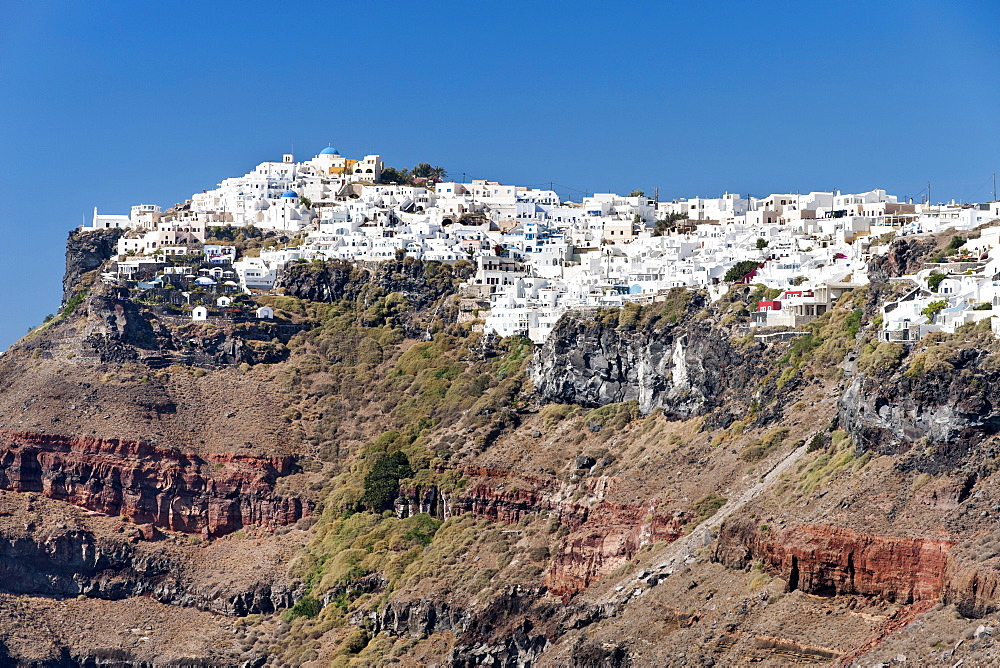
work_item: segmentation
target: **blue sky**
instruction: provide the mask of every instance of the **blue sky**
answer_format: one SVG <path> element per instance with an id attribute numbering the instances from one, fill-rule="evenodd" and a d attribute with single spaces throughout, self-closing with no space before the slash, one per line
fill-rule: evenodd
<path id="1" fill-rule="evenodd" d="M 404 167 L 423 160 L 447 168 L 452 174 L 532 185 L 555 181 L 561 194 L 660 187 L 662 198 L 838 188 L 847 191 L 883 187 L 900 196 L 918 196 L 929 179 L 934 199 L 988 200 L 994 172 L 1000 172 L 1000 2 L 775 2 L 376 3 L 170 2 L 5 2 L 0 35 L 0 171 L 5 189 L 0 204 L 0 350 L 58 308 L 66 233 L 97 207 L 107 213 L 124 213 L 135 202 L 169 205 L 287 151 L 308 158 L 330 143 L 348 157 L 378 151 L 389 165 Z"/>

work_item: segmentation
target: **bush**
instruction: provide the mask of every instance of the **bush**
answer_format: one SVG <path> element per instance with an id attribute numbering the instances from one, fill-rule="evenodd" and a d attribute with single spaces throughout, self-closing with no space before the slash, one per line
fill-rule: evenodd
<path id="1" fill-rule="evenodd" d="M 807 448 L 807 452 L 811 453 L 824 448 L 826 444 L 826 439 L 823 433 L 817 432 L 811 439 Z"/>
<path id="2" fill-rule="evenodd" d="M 746 260 L 737 263 L 730 268 L 725 275 L 723 280 L 728 283 L 738 281 L 742 279 L 751 272 L 757 269 L 760 263 L 753 260 Z"/>
<path id="3" fill-rule="evenodd" d="M 755 462 L 760 460 L 767 456 L 769 452 L 779 445 L 786 439 L 789 434 L 789 429 L 785 428 L 774 428 L 761 439 L 752 443 L 740 455 L 740 459 L 749 462 Z"/>
<path id="4" fill-rule="evenodd" d="M 297 601 L 293 607 L 289 611 L 288 616 L 289 620 L 299 617 L 306 617 L 310 618 L 315 617 L 319 614 L 322 609 L 321 602 L 311 595 L 307 594 Z"/>
<path id="5" fill-rule="evenodd" d="M 710 493 L 695 501 L 691 508 L 692 512 L 697 516 L 697 521 L 701 522 L 710 518 L 727 502 L 726 498 L 714 493 Z"/>
<path id="6" fill-rule="evenodd" d="M 366 630 L 359 628 L 348 635 L 341 645 L 341 651 L 346 654 L 358 654 L 368 646 L 370 638 Z"/>
<path id="7" fill-rule="evenodd" d="M 413 476 L 408 457 L 401 450 L 384 456 L 376 460 L 370 472 L 365 476 L 362 503 L 371 510 L 379 511 L 391 508 L 394 501 L 398 494 L 399 480 Z"/>
<path id="8" fill-rule="evenodd" d="M 946 308 L 949 303 L 945 300 L 937 300 L 929 303 L 921 312 L 921 314 L 933 319 L 935 316 Z"/>
<path id="9" fill-rule="evenodd" d="M 927 278 L 928 288 L 933 292 L 937 292 L 940 284 L 948 275 L 937 272 L 932 272 Z"/>

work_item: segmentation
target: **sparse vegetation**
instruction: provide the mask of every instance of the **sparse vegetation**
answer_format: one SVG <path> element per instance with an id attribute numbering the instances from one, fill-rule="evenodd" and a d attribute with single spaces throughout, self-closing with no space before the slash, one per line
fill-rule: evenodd
<path id="1" fill-rule="evenodd" d="M 710 493 L 700 498 L 692 504 L 691 510 L 696 516 L 696 522 L 700 523 L 712 517 L 727 502 L 726 498 L 714 493 Z"/>

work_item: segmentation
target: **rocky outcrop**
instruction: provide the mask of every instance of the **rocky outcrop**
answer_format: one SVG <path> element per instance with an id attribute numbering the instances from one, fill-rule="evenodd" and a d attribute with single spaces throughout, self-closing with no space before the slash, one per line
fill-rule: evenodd
<path id="1" fill-rule="evenodd" d="M 95 511 L 177 531 L 215 536 L 227 534 L 249 525 L 272 528 L 293 523 L 311 511 L 311 504 L 308 500 L 277 495 L 274 488 L 277 479 L 295 471 L 291 457 L 261 457 L 233 454 L 198 455 L 140 442 L 31 433 L 0 432 L 0 488 L 20 492 L 33 492 Z"/>
<path id="2" fill-rule="evenodd" d="M 162 603 L 195 608 L 229 616 L 270 613 L 290 607 L 301 594 L 300 588 L 290 583 L 268 582 L 263 578 L 242 589 L 193 583 L 186 576 L 184 565 L 162 551 L 128 541 L 101 538 L 88 531 L 71 529 L 46 535 L 29 534 L 17 537 L 0 535 L 0 591 L 35 596 L 85 597 L 118 600 L 138 596 L 149 596 Z"/>
<path id="3" fill-rule="evenodd" d="M 731 519 L 722 524 L 713 559 L 732 568 L 747 568 L 756 563 L 762 564 L 764 570 L 787 580 L 788 589 L 820 595 L 858 594 L 879 597 L 885 600 L 901 604 L 937 599 L 945 589 L 948 556 L 955 542 L 947 539 L 875 535 L 856 532 L 842 527 L 807 525 L 786 529 L 757 526 L 749 521 Z"/>
<path id="4" fill-rule="evenodd" d="M 546 401 L 579 404 L 590 407 L 635 400 L 644 414 L 658 407 L 672 418 L 686 418 L 703 414 L 722 405 L 737 414 L 760 393 L 759 381 L 775 368 L 762 343 L 738 348 L 725 331 L 706 322 L 689 319 L 692 310 L 704 304 L 704 296 L 692 297 L 687 316 L 681 322 L 656 328 L 625 328 L 612 326 L 571 313 L 564 316 L 543 345 L 536 350 L 528 371 L 539 397 Z"/>
<path id="5" fill-rule="evenodd" d="M 293 264 L 286 266 L 275 288 L 283 288 L 287 295 L 314 301 L 331 302 L 344 299 L 355 300 L 375 287 L 380 288 L 383 294 L 401 293 L 415 309 L 421 309 L 432 305 L 441 297 L 454 291 L 456 281 L 465 279 L 470 275 L 471 267 L 453 266 L 435 262 L 425 262 L 411 258 L 399 260 L 389 260 L 367 268 L 342 260 Z"/>
<path id="6" fill-rule="evenodd" d="M 575 594 L 627 563 L 643 546 L 658 542 L 673 542 L 682 536 L 688 518 L 683 513 L 663 514 L 650 507 L 600 505 L 588 518 L 593 526 L 584 525 L 564 539 L 550 565 L 545 581 L 551 593 L 567 601 Z"/>
<path id="7" fill-rule="evenodd" d="M 416 600 L 393 600 L 377 612 L 367 613 L 366 619 L 370 622 L 374 632 L 387 632 L 393 635 L 404 637 L 423 638 L 433 633 L 442 632 L 460 633 L 464 631 L 469 621 L 467 610 L 453 608 L 448 602 L 435 599 L 418 599 Z M 364 619 L 351 620 L 360 625 Z"/>
<path id="8" fill-rule="evenodd" d="M 959 613 L 969 618 L 981 618 L 1000 611 L 1000 571 L 995 567 L 987 567 L 983 564 L 968 564 L 956 560 L 949 564 L 949 571 L 943 599 L 947 603 L 954 604 Z"/>
<path id="9" fill-rule="evenodd" d="M 681 536 L 690 516 L 683 512 L 664 512 L 644 505 L 612 503 L 603 499 L 594 503 L 572 501 L 574 490 L 554 481 L 519 475 L 516 484 L 508 480 L 509 471 L 471 465 L 464 470 L 465 476 L 473 482 L 460 492 L 443 494 L 433 487 L 424 488 L 404 487 L 395 503 L 396 517 L 405 518 L 422 511 L 443 520 L 454 515 L 471 513 L 513 525 L 530 516 L 545 512 L 571 530 L 554 551 L 545 582 L 549 592 L 568 601 L 572 596 L 616 569 L 633 557 L 643 546 L 660 541 L 672 542 Z M 598 478 L 587 481 L 592 488 L 605 483 Z"/>
<path id="10" fill-rule="evenodd" d="M 870 261 L 868 267 L 868 277 L 872 283 L 883 283 L 892 278 L 914 273 L 922 268 L 924 264 L 936 250 L 937 244 L 936 239 L 932 237 L 911 238 L 899 238 L 893 242 L 886 253 L 874 256 Z"/>
<path id="11" fill-rule="evenodd" d="M 910 357 L 905 365 L 889 377 L 859 374 L 843 394 L 839 403 L 839 420 L 841 427 L 850 432 L 859 449 L 892 455 L 905 452 L 917 444 L 935 449 L 919 467 L 934 474 L 949 472 L 962 464 L 971 449 L 987 437 L 1000 431 L 1000 372 L 983 369 L 983 362 L 990 353 L 977 349 L 955 349 L 947 361 L 937 364 L 938 368 L 920 368 L 921 362 Z"/>
<path id="12" fill-rule="evenodd" d="M 554 628 L 547 628 L 539 622 L 554 622 L 560 615 L 552 603 L 539 602 L 546 590 L 538 587 L 523 587 L 514 585 L 496 597 L 483 609 L 475 611 L 453 606 L 446 601 L 426 599 L 392 601 L 379 611 L 351 620 L 358 625 L 367 622 L 374 633 L 385 632 L 396 636 L 423 638 L 433 633 L 453 633 L 456 637 L 456 645 L 446 659 L 447 665 L 460 668 L 482 665 L 528 666 L 533 664 L 550 642 L 547 635 L 554 632 Z"/>
<path id="13" fill-rule="evenodd" d="M 125 232 L 121 229 L 107 229 L 87 232 L 75 230 L 70 232 L 66 248 L 66 266 L 63 282 L 63 304 L 73 295 L 74 288 L 85 273 L 98 269 L 115 254 L 118 240 Z"/>
<path id="14" fill-rule="evenodd" d="M 159 369 L 173 364 L 217 368 L 241 364 L 275 363 L 287 359 L 288 351 L 284 345 L 292 335 L 304 327 L 293 325 L 279 325 L 259 322 L 239 323 L 215 323 L 213 327 L 200 331 L 185 319 L 180 322 L 190 330 L 178 330 L 176 319 L 161 318 L 128 298 L 127 289 L 101 288 L 87 300 L 88 318 L 83 334 L 82 351 L 104 363 L 139 362 Z"/>

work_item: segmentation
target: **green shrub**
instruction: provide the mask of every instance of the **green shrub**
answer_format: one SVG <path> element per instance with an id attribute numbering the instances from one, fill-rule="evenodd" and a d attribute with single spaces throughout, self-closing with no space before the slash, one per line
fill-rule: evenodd
<path id="1" fill-rule="evenodd" d="M 946 308 L 948 303 L 947 300 L 936 300 L 929 303 L 921 312 L 921 314 L 933 319 L 935 316 Z"/>
<path id="2" fill-rule="evenodd" d="M 298 600 L 289 611 L 287 616 L 290 620 L 299 617 L 305 617 L 312 618 L 317 616 L 322 609 L 321 602 L 311 595 L 307 594 Z"/>
<path id="3" fill-rule="evenodd" d="M 785 428 L 776 428 L 767 433 L 763 438 L 753 442 L 740 454 L 740 459 L 749 462 L 756 462 L 766 457 L 770 452 L 784 441 L 789 434 L 789 429 Z"/>
<path id="4" fill-rule="evenodd" d="M 868 344 L 860 355 L 857 363 L 859 370 L 871 373 L 884 374 L 893 371 L 899 364 L 905 354 L 905 349 L 899 344 L 888 342 L 881 342 L 877 344 Z"/>
<path id="5" fill-rule="evenodd" d="M 399 480 L 413 475 L 407 455 L 401 451 L 397 451 L 381 457 L 375 461 L 370 472 L 365 476 L 362 503 L 369 509 L 379 511 L 391 508 L 398 494 Z"/>
<path id="6" fill-rule="evenodd" d="M 811 439 L 807 448 L 807 452 L 811 453 L 821 449 L 825 447 L 826 443 L 826 438 L 821 432 L 817 432 Z"/>
<path id="7" fill-rule="evenodd" d="M 86 298 L 89 293 L 89 289 L 86 289 L 78 292 L 68 299 L 66 303 L 60 312 L 60 315 L 65 316 L 71 315 L 75 310 Z"/>
<path id="8" fill-rule="evenodd" d="M 725 275 L 723 280 L 728 283 L 739 281 L 751 272 L 757 269 L 760 263 L 753 260 L 747 260 L 738 262 L 729 269 Z"/>
<path id="9" fill-rule="evenodd" d="M 366 648 L 370 641 L 370 637 L 368 633 L 365 629 L 359 628 L 349 634 L 341 644 L 340 651 L 346 654 L 357 654 Z"/>
<path id="10" fill-rule="evenodd" d="M 932 292 L 937 292 L 940 284 L 948 275 L 934 271 L 927 277 L 927 281 L 928 287 Z"/>
<path id="11" fill-rule="evenodd" d="M 710 493 L 700 498 L 693 503 L 690 510 L 696 515 L 699 523 L 712 517 L 727 502 L 726 498 L 714 493 Z"/>

